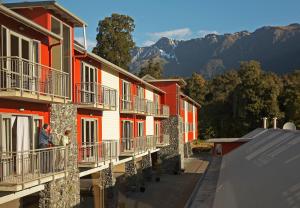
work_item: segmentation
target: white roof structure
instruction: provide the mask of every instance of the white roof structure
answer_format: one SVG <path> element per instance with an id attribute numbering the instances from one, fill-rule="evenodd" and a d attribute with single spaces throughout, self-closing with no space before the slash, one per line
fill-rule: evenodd
<path id="1" fill-rule="evenodd" d="M 293 208 L 300 207 L 300 142 L 300 131 L 296 131 L 277 129 L 272 129 L 264 130 L 258 129 L 244 136 L 248 137 L 256 133 L 252 140 L 223 157 L 214 200 L 213 208 L 270 208 Z"/>

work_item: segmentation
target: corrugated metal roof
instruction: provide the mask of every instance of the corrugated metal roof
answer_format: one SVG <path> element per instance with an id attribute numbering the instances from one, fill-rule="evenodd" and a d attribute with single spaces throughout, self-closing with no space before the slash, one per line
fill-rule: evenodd
<path id="1" fill-rule="evenodd" d="M 300 132 L 278 129 L 270 129 L 258 135 L 249 142 L 241 146 L 234 151 L 223 157 L 222 165 L 217 187 L 213 208 L 268 208 L 291 208 L 300 207 L 300 143 Z M 248 134 L 254 134 L 254 131 Z M 256 132 L 260 132 L 258 129 Z"/>
<path id="2" fill-rule="evenodd" d="M 256 128 L 258 129 L 255 129 L 252 131 L 241 137 L 244 138 L 252 138 L 257 136 L 266 131 L 268 130 L 266 129 L 260 128 Z"/>

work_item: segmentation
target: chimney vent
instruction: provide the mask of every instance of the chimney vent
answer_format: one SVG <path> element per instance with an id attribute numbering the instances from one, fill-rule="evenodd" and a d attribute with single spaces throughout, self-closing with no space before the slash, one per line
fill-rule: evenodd
<path id="1" fill-rule="evenodd" d="M 263 128 L 266 129 L 267 129 L 267 117 L 263 117 Z"/>
<path id="2" fill-rule="evenodd" d="M 273 120 L 273 128 L 276 129 L 277 129 L 277 117 L 274 117 Z"/>

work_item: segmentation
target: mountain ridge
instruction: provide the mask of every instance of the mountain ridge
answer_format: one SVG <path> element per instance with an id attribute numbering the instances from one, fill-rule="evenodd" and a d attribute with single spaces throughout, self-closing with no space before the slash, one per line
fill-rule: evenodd
<path id="1" fill-rule="evenodd" d="M 211 78 L 216 75 L 237 67 L 241 61 L 256 60 L 261 62 L 263 69 L 280 74 L 290 72 L 297 68 L 300 69 L 300 24 L 294 23 L 286 26 L 265 26 L 257 29 L 253 32 L 249 32 L 245 30 L 233 33 L 219 34 L 209 34 L 204 37 L 187 40 L 174 40 L 164 37 L 160 39 L 153 45 L 145 47 L 137 47 L 131 51 L 132 61 L 129 68 L 135 73 L 151 58 L 161 59 L 164 63 L 164 76 L 190 76 L 194 72 L 198 72 L 207 78 Z"/>

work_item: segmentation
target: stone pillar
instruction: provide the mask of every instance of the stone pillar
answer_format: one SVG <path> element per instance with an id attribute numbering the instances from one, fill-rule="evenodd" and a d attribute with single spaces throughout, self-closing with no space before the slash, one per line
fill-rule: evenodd
<path id="1" fill-rule="evenodd" d="M 101 171 L 101 175 L 104 191 L 104 200 L 105 208 L 116 208 L 118 204 L 117 195 L 117 189 L 115 185 L 116 181 L 116 180 L 113 176 L 113 163 L 111 162 L 108 168 Z"/>
<path id="2" fill-rule="evenodd" d="M 162 172 L 167 172 L 172 173 L 177 172 L 181 169 L 184 168 L 184 152 L 183 131 L 183 124 L 182 120 L 180 116 L 170 116 L 169 119 L 164 119 L 162 122 L 162 130 L 163 134 L 168 134 L 170 137 L 170 145 L 166 146 L 167 147 L 162 147 L 158 154 L 159 159 L 162 160 Z"/>
<path id="3" fill-rule="evenodd" d="M 45 189 L 40 192 L 39 208 L 59 208 L 74 207 L 78 207 L 80 203 L 80 184 L 78 164 L 78 157 L 76 137 L 77 123 L 77 109 L 75 105 L 71 104 L 51 104 L 50 120 L 50 124 L 52 131 L 53 138 L 58 142 L 58 141 L 67 129 L 71 131 L 71 139 L 72 143 L 70 148 L 71 151 L 68 152 L 68 166 L 65 177 L 50 182 L 45 185 Z"/>
<path id="4" fill-rule="evenodd" d="M 152 162 L 151 153 L 149 150 L 148 154 L 142 157 L 141 166 L 142 171 L 143 175 L 143 177 L 147 179 L 149 181 L 153 180 L 152 179 Z"/>
<path id="5" fill-rule="evenodd" d="M 139 189 L 140 183 L 140 177 L 141 177 L 138 173 L 136 162 L 134 157 L 132 160 L 125 163 L 125 174 L 127 185 L 128 190 L 131 191 L 137 191 Z"/>

